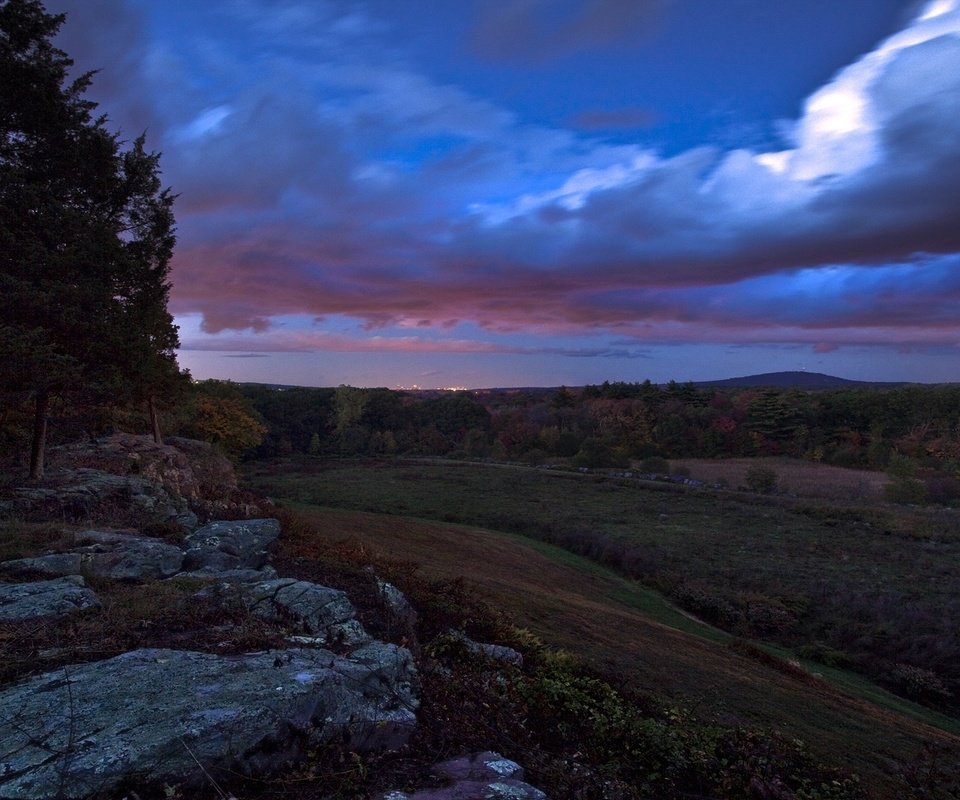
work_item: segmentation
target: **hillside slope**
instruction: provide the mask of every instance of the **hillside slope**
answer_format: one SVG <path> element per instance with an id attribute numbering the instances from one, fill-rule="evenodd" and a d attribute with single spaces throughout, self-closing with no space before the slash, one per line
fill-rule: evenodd
<path id="1" fill-rule="evenodd" d="M 337 542 L 346 539 L 398 559 L 416 561 L 423 576 L 449 578 L 465 575 L 482 596 L 550 643 L 564 648 L 639 687 L 694 700 L 700 713 L 728 724 L 760 724 L 806 741 L 817 755 L 861 773 L 871 798 L 900 798 L 906 796 L 898 772 L 930 740 L 952 747 L 960 746 L 959 737 L 917 719 L 850 696 L 820 679 L 749 649 L 736 649 L 727 635 L 663 608 L 646 590 L 591 562 L 558 549 L 517 536 L 476 528 L 382 515 L 297 505 L 294 510 L 318 535 Z"/>

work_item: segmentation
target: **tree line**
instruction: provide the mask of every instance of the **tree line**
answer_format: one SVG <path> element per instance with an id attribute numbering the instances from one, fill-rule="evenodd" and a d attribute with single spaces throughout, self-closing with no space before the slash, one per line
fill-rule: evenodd
<path id="1" fill-rule="evenodd" d="M 197 390 L 232 396 L 237 406 L 265 426 L 262 441 L 245 449 L 248 456 L 263 458 L 294 455 L 355 456 L 428 455 L 515 461 L 529 464 L 562 463 L 575 466 L 625 468 L 647 459 L 785 456 L 839 466 L 883 470 L 923 488 L 933 501 L 952 502 L 960 493 L 960 385 L 913 385 L 881 389 L 795 390 L 754 388 L 709 389 L 687 384 L 658 385 L 645 383 L 607 383 L 579 388 L 427 393 L 349 387 L 276 389 L 260 385 L 199 384 Z"/>

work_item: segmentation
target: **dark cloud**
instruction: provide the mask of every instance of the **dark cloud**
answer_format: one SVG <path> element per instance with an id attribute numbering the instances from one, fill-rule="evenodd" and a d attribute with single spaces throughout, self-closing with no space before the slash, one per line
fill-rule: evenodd
<path id="1" fill-rule="evenodd" d="M 669 0 L 515 0 L 505 3 L 484 3 L 473 34 L 473 45 L 477 52 L 490 59 L 523 63 L 541 62 L 604 45 L 635 43 L 638 37 L 644 36 L 659 19 Z"/>
<path id="2" fill-rule="evenodd" d="M 158 134 L 159 121 L 153 111 L 153 99 L 143 94 L 143 87 L 149 83 L 147 75 L 151 58 L 151 47 L 143 13 L 124 0 L 47 0 L 45 6 L 50 13 L 67 15 L 56 42 L 74 61 L 74 74 L 96 72 L 88 97 L 106 105 L 112 124 L 131 139 L 147 130 Z"/>
<path id="3" fill-rule="evenodd" d="M 908 43 L 836 77 L 832 86 L 847 112 L 862 101 L 870 118 L 850 122 L 816 118 L 812 109 L 791 126 L 793 156 L 702 146 L 667 158 L 634 145 L 611 146 L 587 135 L 523 124 L 512 112 L 380 55 L 381 26 L 350 4 L 222 2 L 215 7 L 224 29 L 184 28 L 182 41 L 160 43 L 145 15 L 123 0 L 58 0 L 72 14 L 61 43 L 82 68 L 104 67 L 93 86 L 112 118 L 134 133 L 144 126 L 163 155 L 165 177 L 180 195 L 172 306 L 178 314 L 203 314 L 203 332 L 220 335 L 211 349 L 260 350 L 229 332 L 250 330 L 278 349 L 389 349 L 435 352 L 539 352 L 587 357 L 644 357 L 632 348 L 508 348 L 460 338 L 442 346 L 423 338 L 388 339 L 374 334 L 397 325 L 453 335 L 460 320 L 492 334 L 614 331 L 637 339 L 805 342 L 818 349 L 848 343 L 960 341 L 960 268 L 949 256 L 960 251 L 960 38 L 956 32 Z M 520 0 L 488 5 L 476 31 L 477 43 L 491 58 L 541 60 L 631 39 L 655 21 L 663 3 L 637 0 Z M 344 339 L 291 337 L 276 320 L 284 315 L 342 316 L 361 321 L 367 338 L 357 346 Z M 643 124 L 642 111 L 584 112 L 574 121 L 581 130 Z"/>

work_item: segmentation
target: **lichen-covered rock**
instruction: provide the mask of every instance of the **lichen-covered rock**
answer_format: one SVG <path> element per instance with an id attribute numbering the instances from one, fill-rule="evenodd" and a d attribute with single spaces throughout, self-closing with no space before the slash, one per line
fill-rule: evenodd
<path id="1" fill-rule="evenodd" d="M 451 631 L 449 635 L 462 644 L 467 651 L 478 657 L 500 665 L 522 668 L 523 664 L 523 657 L 521 653 L 507 646 L 476 642 L 459 631 Z"/>
<path id="2" fill-rule="evenodd" d="M 194 501 L 225 495 L 238 487 L 231 462 L 207 443 L 179 438 L 169 438 L 165 444 L 156 444 L 150 436 L 116 433 L 93 440 L 80 442 L 51 449 L 49 460 L 51 467 L 91 468 L 119 475 L 137 475 L 160 484 L 173 494 Z"/>
<path id="3" fill-rule="evenodd" d="M 549 800 L 545 793 L 524 781 L 524 770 L 520 765 L 493 752 L 483 752 L 454 759 L 435 765 L 432 770 L 435 775 L 450 782 L 447 786 L 408 793 L 397 791 L 391 791 L 380 795 L 380 800 Z"/>
<path id="4" fill-rule="evenodd" d="M 184 554 L 179 547 L 148 537 L 103 531 L 86 531 L 75 536 L 77 542 L 93 542 L 67 553 L 51 554 L 3 562 L 0 566 L 0 571 L 10 574 L 37 574 L 54 576 L 77 575 L 93 576 L 132 582 L 160 579 L 172 576 L 181 570 Z"/>
<path id="5" fill-rule="evenodd" d="M 22 487 L 14 489 L 14 499 L 4 504 L 5 510 L 22 514 L 29 518 L 62 519 L 71 522 L 93 522 L 108 519 L 114 523 L 140 525 L 150 521 L 176 522 L 187 528 L 196 527 L 197 520 L 182 497 L 172 493 L 156 482 L 137 475 L 118 475 L 94 469 L 82 468 L 51 470 L 41 486 Z"/>
<path id="6" fill-rule="evenodd" d="M 280 522 L 275 519 L 251 519 L 239 521 L 221 521 L 213 522 L 196 530 L 185 539 L 186 552 L 183 568 L 185 572 L 207 568 L 218 570 L 247 569 L 259 569 L 267 563 L 268 549 L 280 534 Z"/>
<path id="7" fill-rule="evenodd" d="M 56 619 L 99 607 L 100 603 L 94 592 L 86 586 L 85 580 L 77 575 L 50 580 L 22 583 L 8 583 L 0 584 L 0 622 L 23 622 L 42 619 Z"/>
<path id="8" fill-rule="evenodd" d="M 203 597 L 216 598 L 229 602 L 240 600 L 249 612 L 267 622 L 290 625 L 299 632 L 312 635 L 307 637 L 298 637 L 295 641 L 310 646 L 355 645 L 371 640 L 356 617 L 356 612 L 347 595 L 343 591 L 287 577 L 250 584 L 216 587 L 202 592 Z"/>
<path id="9" fill-rule="evenodd" d="M 167 445 L 177 449 L 189 459 L 196 482 L 198 496 L 206 501 L 215 502 L 222 499 L 231 491 L 237 489 L 237 480 L 232 463 L 210 443 L 182 437 L 169 437 L 165 440 Z"/>
<path id="10" fill-rule="evenodd" d="M 0 692 L 0 798 L 76 798 L 114 789 L 123 782 L 201 786 L 208 775 L 219 779 L 227 769 L 253 775 L 272 772 L 298 760 L 310 749 L 334 740 L 351 750 L 393 749 L 405 745 L 414 729 L 418 695 L 416 670 L 408 650 L 374 641 L 345 658 L 326 650 L 294 650 L 229 657 L 170 650 L 136 650 L 108 660 L 66 668 L 38 676 Z"/>
<path id="11" fill-rule="evenodd" d="M 379 595 L 393 622 L 411 629 L 415 628 L 417 621 L 417 612 L 402 591 L 390 583 L 374 575 Z"/>

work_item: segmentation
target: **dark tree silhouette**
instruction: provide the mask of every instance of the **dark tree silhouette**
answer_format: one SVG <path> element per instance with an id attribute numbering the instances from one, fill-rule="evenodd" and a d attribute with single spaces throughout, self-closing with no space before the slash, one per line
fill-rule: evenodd
<path id="1" fill-rule="evenodd" d="M 146 152 L 141 137 L 126 152 L 117 136 L 107 129 L 105 117 L 94 117 L 95 104 L 83 97 L 93 78 L 89 73 L 70 81 L 71 59 L 51 42 L 64 21 L 64 15 L 49 15 L 38 0 L 7 0 L 0 4 L 0 321 L 0 354 L 5 364 L 0 383 L 3 394 L 34 398 L 35 419 L 30 468 L 31 478 L 42 477 L 49 401 L 52 394 L 71 392 L 114 401 L 151 401 L 179 375 L 173 355 L 178 335 L 166 308 L 169 265 L 173 244 L 172 196 L 160 186 L 157 155 Z"/>

